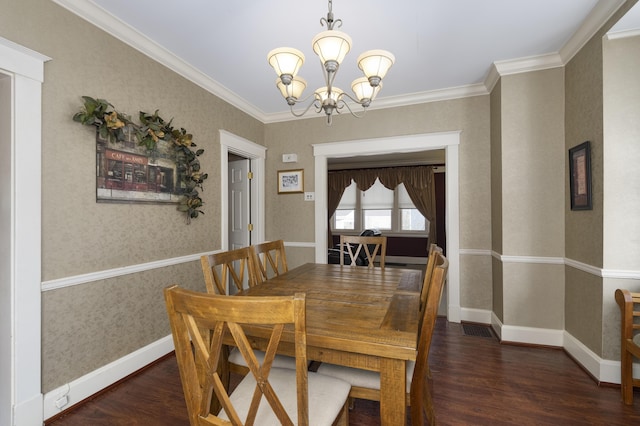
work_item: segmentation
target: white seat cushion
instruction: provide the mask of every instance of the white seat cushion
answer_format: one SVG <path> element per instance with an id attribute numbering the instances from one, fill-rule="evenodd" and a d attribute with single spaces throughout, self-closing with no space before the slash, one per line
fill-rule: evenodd
<path id="1" fill-rule="evenodd" d="M 274 358 L 272 368 L 277 368 L 296 369 L 296 363 L 295 358 L 284 355 L 277 354 Z M 248 366 L 245 360 L 239 350 L 235 347 L 229 352 L 228 362 L 232 363 L 237 365 Z M 254 353 L 260 365 L 263 365 L 265 355 L 263 351 L 258 350 L 254 350 Z"/>
<path id="2" fill-rule="evenodd" d="M 331 377 L 309 372 L 308 376 L 309 412 L 309 425 L 316 426 L 331 426 L 339 414 L 347 400 L 351 385 L 345 381 Z M 272 368 L 269 375 L 269 381 L 292 421 L 297 425 L 297 398 L 296 371 L 282 368 Z M 256 384 L 255 378 L 250 372 L 241 381 L 229 397 L 241 420 L 245 420 L 249 408 Z M 256 418 L 256 425 L 265 426 L 277 426 L 281 425 L 267 401 L 262 397 Z M 224 410 L 218 416 L 223 419 L 229 420 Z"/>
<path id="3" fill-rule="evenodd" d="M 317 373 L 333 377 L 339 378 L 348 382 L 353 386 L 366 388 L 380 390 L 380 376 L 379 372 L 343 366 L 326 363 L 323 362 L 318 368 Z M 407 392 L 410 392 L 410 387 L 415 366 L 415 362 L 411 361 L 407 361 L 406 366 L 406 382 Z"/>

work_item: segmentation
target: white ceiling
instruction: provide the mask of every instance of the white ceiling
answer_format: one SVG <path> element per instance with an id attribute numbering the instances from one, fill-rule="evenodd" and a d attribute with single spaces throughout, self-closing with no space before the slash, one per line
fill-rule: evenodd
<path id="1" fill-rule="evenodd" d="M 524 63 L 542 67 L 564 60 L 569 46 L 575 50 L 622 4 L 621 0 L 442 0 L 334 0 L 333 7 L 335 18 L 343 21 L 341 29 L 353 38 L 353 47 L 337 74 L 336 85 L 349 91 L 351 81 L 360 76 L 355 60 L 362 51 L 379 48 L 391 51 L 396 57 L 396 62 L 385 79 L 383 89 L 372 107 L 408 104 L 440 97 L 452 97 L 486 92 L 486 84 L 493 63 Z M 299 74 L 308 81 L 307 94 L 324 85 L 318 60 L 310 47 L 313 36 L 326 28 L 320 25 L 320 18 L 326 16 L 329 4 L 324 0 L 242 0 L 226 1 L 208 0 L 53 0 L 263 121 L 267 122 L 290 118 L 288 107 L 275 86 L 276 74 L 267 63 L 266 56 L 271 49 L 283 46 L 295 47 L 305 53 L 306 61 Z"/>

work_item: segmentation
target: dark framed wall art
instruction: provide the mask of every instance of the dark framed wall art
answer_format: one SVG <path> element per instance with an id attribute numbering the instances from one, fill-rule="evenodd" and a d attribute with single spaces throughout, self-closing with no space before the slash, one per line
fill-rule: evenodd
<path id="1" fill-rule="evenodd" d="M 592 210 L 592 205 L 591 178 L 590 145 L 589 140 L 569 149 L 570 194 L 571 210 Z"/>

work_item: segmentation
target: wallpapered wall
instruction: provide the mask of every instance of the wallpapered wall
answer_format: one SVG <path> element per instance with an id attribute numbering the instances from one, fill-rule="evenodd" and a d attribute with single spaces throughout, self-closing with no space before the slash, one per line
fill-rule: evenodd
<path id="1" fill-rule="evenodd" d="M 588 140 L 591 144 L 591 157 L 593 209 L 588 211 L 571 211 L 568 198 L 565 202 L 565 257 L 598 268 L 627 268 L 622 265 L 605 265 L 604 260 L 604 241 L 609 239 L 609 244 L 613 243 L 605 233 L 605 229 L 613 229 L 606 226 L 604 214 L 605 208 L 621 211 L 627 210 L 626 203 L 637 203 L 635 192 L 625 203 L 618 203 L 605 194 L 605 184 L 614 169 L 632 171 L 637 160 L 632 151 L 620 161 L 605 160 L 604 150 L 630 143 L 623 139 L 610 137 L 605 139 L 604 128 L 612 126 L 612 122 L 606 119 L 603 100 L 606 95 L 611 100 L 612 93 L 606 93 L 603 83 L 606 66 L 603 57 L 606 46 L 603 42 L 603 37 L 609 29 L 636 1 L 632 0 L 627 2 L 571 60 L 565 67 L 565 150 Z M 613 297 L 616 287 L 640 286 L 639 282 L 631 283 L 627 280 L 603 278 L 567 266 L 565 280 L 565 330 L 604 359 L 619 359 L 619 311 Z M 637 259 L 638 245 L 630 247 L 628 238 L 618 238 L 615 244 L 631 249 Z M 620 102 L 636 109 L 640 103 L 640 96 L 630 104 L 628 99 Z M 633 226 L 634 215 L 625 216 L 626 225 Z M 585 315 L 585 306 L 590 306 L 594 309 L 592 315 Z M 631 84 L 625 92 L 632 93 L 637 82 Z M 565 169 L 565 182 L 568 182 L 568 171 Z M 634 50 L 628 50 L 628 54 L 635 56 Z M 636 41 L 632 43 L 637 45 L 639 37 L 633 37 Z"/>
<path id="2" fill-rule="evenodd" d="M 224 129 L 259 144 L 263 143 L 262 124 L 48 0 L 25 0 L 18 2 L 3 2 L 0 18 L 0 36 L 53 58 L 45 66 L 45 81 L 43 86 L 42 281 L 50 280 L 193 254 L 220 248 L 219 197 L 219 129 Z M 43 392 L 49 391 L 170 334 L 162 299 L 161 288 L 174 283 L 204 289 L 198 261 L 152 271 L 50 291 L 43 292 Z M 71 119 L 82 103 L 81 95 L 105 98 L 121 111 L 137 117 L 139 110 L 153 113 L 158 108 L 161 115 L 193 133 L 195 142 L 205 150 L 200 162 L 210 178 L 204 184 L 205 214 L 188 225 L 174 205 L 96 204 L 95 173 L 96 169 L 95 134 L 92 128 L 82 126 Z"/>

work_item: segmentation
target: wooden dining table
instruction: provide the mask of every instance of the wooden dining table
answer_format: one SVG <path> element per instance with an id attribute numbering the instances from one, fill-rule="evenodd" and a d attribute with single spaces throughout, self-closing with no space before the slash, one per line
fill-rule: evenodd
<path id="1" fill-rule="evenodd" d="M 380 372 L 381 386 L 380 416 L 382 425 L 406 425 L 406 361 L 416 359 L 421 279 L 422 271 L 388 267 L 384 269 L 353 266 L 308 263 L 242 292 L 237 295 L 263 296 L 292 295 L 299 292 L 306 293 L 307 354 L 310 360 L 332 363 Z M 285 334 L 277 352 L 294 355 L 293 336 Z M 250 337 L 251 345 L 258 349 L 265 349 L 265 335 L 257 331 Z"/>

